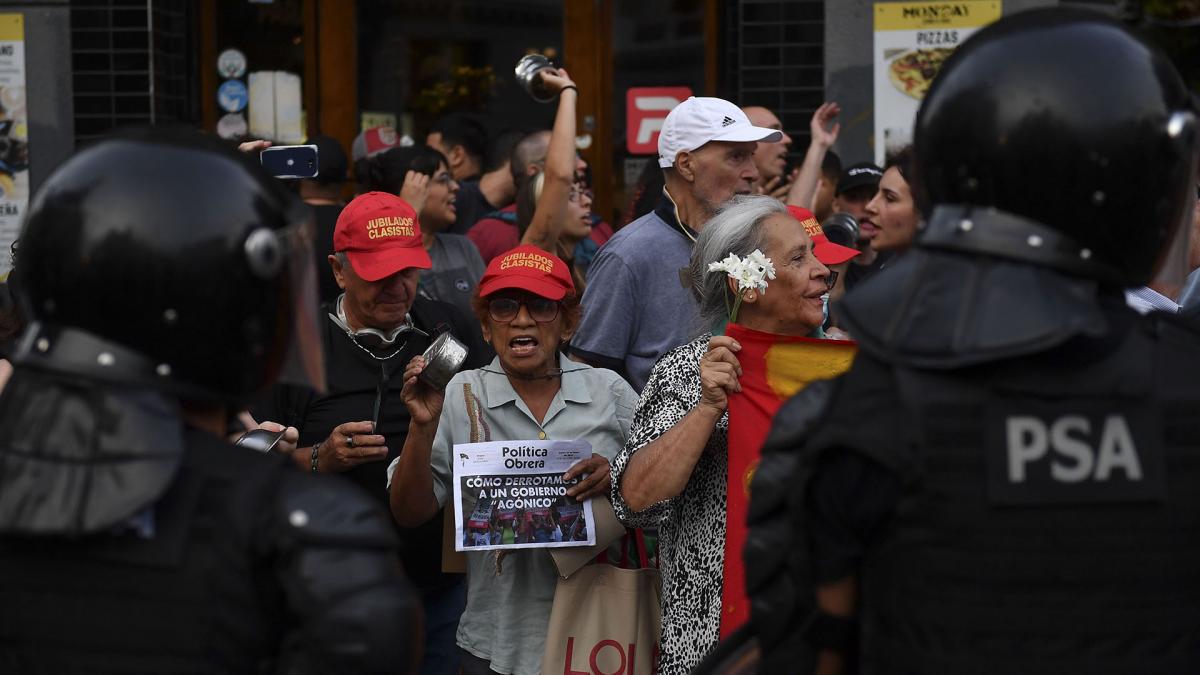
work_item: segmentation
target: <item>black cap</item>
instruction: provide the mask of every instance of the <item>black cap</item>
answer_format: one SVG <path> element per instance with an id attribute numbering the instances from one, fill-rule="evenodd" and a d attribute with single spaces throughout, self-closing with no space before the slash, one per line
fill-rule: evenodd
<path id="1" fill-rule="evenodd" d="M 841 175 L 836 188 L 835 194 L 840 195 L 849 190 L 869 185 L 873 190 L 877 188 L 883 173 L 880 167 L 870 162 L 861 162 L 846 168 Z"/>
<path id="2" fill-rule="evenodd" d="M 339 142 L 334 138 L 323 134 L 314 136 L 308 139 L 308 144 L 316 145 L 318 149 L 318 175 L 314 180 L 325 185 L 345 182 L 348 170 L 348 161 L 345 153 Z"/>

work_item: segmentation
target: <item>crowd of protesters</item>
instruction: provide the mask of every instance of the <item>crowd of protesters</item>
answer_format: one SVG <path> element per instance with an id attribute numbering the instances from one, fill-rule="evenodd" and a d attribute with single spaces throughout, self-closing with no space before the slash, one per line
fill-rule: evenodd
<path id="1" fill-rule="evenodd" d="M 274 449 L 306 473 L 341 475 L 391 515 L 400 559 L 424 611 L 421 673 L 534 675 L 540 668 L 558 574 L 546 550 L 467 553 L 466 573 L 443 570 L 443 539 L 454 444 L 492 440 L 587 439 L 596 454 L 570 471 L 572 498 L 609 498 L 623 524 L 657 532 L 657 562 L 663 574 L 660 673 L 688 674 L 717 643 L 721 623 L 727 480 L 728 396 L 741 390 L 738 340 L 723 334 L 729 318 L 729 281 L 708 271 L 728 256 L 764 255 L 773 263 L 770 289 L 741 294 L 739 325 L 788 337 L 853 340 L 838 323 L 836 299 L 903 260 L 923 224 L 912 147 L 891 151 L 882 167 L 862 157 L 837 157 L 839 105 L 830 101 L 814 111 L 803 155 L 772 110 L 709 97 L 688 98 L 669 113 L 659 138 L 658 156 L 650 160 L 616 229 L 592 210 L 589 168 L 576 149 L 577 86 L 563 68 L 540 76 L 557 101 L 552 129 L 489 132 L 480 115 L 457 113 L 442 117 L 417 141 L 384 127 L 363 130 L 347 154 L 334 138 L 318 135 L 319 173 L 292 185 L 316 223 L 313 253 L 320 289 L 316 341 L 324 355 L 324 389 L 291 383 L 272 385 L 231 418 L 230 439 L 253 427 L 284 432 Z M 443 332 L 469 347 L 461 372 L 441 391 L 422 382 L 423 352 Z M 1132 307 L 1176 311 L 1189 303 L 1180 287 L 1130 288 Z M 0 321 L 0 338 L 8 351 L 25 326 L 18 307 L 9 302 Z M 1196 195 L 1189 269 L 1200 267 L 1200 195 Z M 10 288 L 25 282 L 16 246 Z M 251 141 L 240 148 L 250 154 L 269 144 Z M 0 389 L 12 370 L 0 358 Z M 802 162 L 789 171 L 793 151 Z M 359 193 L 347 201 L 351 180 Z"/>

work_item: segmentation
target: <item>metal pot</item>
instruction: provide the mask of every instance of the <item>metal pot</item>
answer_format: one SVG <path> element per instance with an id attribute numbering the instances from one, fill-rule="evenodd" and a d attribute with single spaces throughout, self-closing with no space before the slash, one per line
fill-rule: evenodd
<path id="1" fill-rule="evenodd" d="M 541 72 L 555 69 L 546 57 L 540 54 L 530 54 L 521 58 L 515 66 L 515 74 L 518 82 L 536 101 L 544 103 L 551 101 L 555 98 L 555 94 L 547 90 L 541 76 Z"/>
<path id="2" fill-rule="evenodd" d="M 423 355 L 426 365 L 418 377 L 422 381 L 436 390 L 443 390 L 465 361 L 468 353 L 468 348 L 447 332 L 442 334 L 436 338 Z"/>

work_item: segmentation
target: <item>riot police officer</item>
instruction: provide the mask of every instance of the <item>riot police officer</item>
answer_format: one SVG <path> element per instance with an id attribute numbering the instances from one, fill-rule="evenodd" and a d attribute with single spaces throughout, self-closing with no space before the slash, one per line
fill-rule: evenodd
<path id="1" fill-rule="evenodd" d="M 978 32 L 950 58 L 919 110 L 915 130 L 917 179 L 928 219 L 914 249 L 889 270 L 846 297 L 838 312 L 861 348 L 851 373 L 801 393 L 779 412 L 753 484 L 747 582 L 763 672 L 962 673 L 1193 673 L 1200 670 L 1200 500 L 1195 415 L 1200 368 L 1200 334 L 1171 315 L 1138 316 L 1125 306 L 1121 290 L 1176 271 L 1197 163 L 1197 118 L 1187 90 L 1169 62 L 1118 24 L 1095 14 L 1050 8 L 1010 16 Z"/>
<path id="2" fill-rule="evenodd" d="M 259 168 L 214 140 L 195 134 L 143 132 L 98 143 L 72 157 L 50 176 L 34 197 L 22 234 L 22 305 L 31 321 L 14 352 L 15 371 L 0 403 L 0 672 L 405 672 L 415 660 L 420 631 L 416 604 L 396 562 L 394 534 L 384 514 L 350 485 L 297 471 L 286 458 L 227 445 L 222 439 L 229 411 L 284 372 L 322 374 L 312 320 L 311 229 L 304 207 Z"/>

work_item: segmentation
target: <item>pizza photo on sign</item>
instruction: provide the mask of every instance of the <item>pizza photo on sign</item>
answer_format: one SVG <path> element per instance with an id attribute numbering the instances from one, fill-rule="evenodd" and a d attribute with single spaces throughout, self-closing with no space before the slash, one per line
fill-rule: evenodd
<path id="1" fill-rule="evenodd" d="M 950 48 L 930 48 L 905 52 L 893 60 L 888 70 L 890 81 L 899 91 L 916 99 L 921 99 L 928 90 L 944 62 L 954 50 Z"/>

